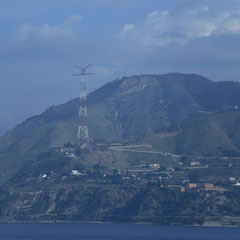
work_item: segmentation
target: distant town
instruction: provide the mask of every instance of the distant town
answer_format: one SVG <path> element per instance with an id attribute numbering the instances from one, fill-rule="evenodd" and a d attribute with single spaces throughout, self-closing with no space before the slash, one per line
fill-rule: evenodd
<path id="1" fill-rule="evenodd" d="M 112 168 L 107 168 L 100 162 L 92 166 L 85 167 L 81 164 L 81 169 L 73 169 L 65 173 L 60 180 L 66 182 L 74 179 L 82 182 L 100 184 L 117 184 L 152 185 L 157 186 L 160 188 L 167 188 L 182 192 L 193 191 L 201 192 L 202 191 L 212 191 L 221 193 L 232 190 L 240 187 L 240 176 L 226 174 L 222 176 L 222 182 L 219 177 L 215 178 L 213 173 L 211 181 L 207 181 L 201 173 L 205 171 L 209 176 L 209 172 L 224 169 L 233 169 L 239 167 L 240 163 L 238 163 L 240 158 L 236 157 L 197 157 L 197 160 L 193 161 L 189 161 L 186 156 L 179 156 L 172 154 L 173 157 L 180 158 L 174 165 L 162 165 L 158 162 L 154 162 L 147 164 L 134 165 L 130 168 L 126 169 Z M 157 154 L 157 152 L 151 150 L 145 151 L 135 150 L 144 147 L 150 147 L 146 145 L 127 145 L 127 143 L 119 142 L 108 143 L 104 142 L 97 142 L 93 147 L 93 152 L 114 151 L 124 151 L 149 152 L 149 154 Z M 65 154 L 68 158 L 78 160 L 82 153 L 79 152 L 73 144 L 69 143 L 61 147 L 52 148 L 50 151 L 55 151 Z M 36 181 L 44 181 L 52 177 L 43 172 Z M 163 155 L 167 156 L 171 153 L 162 153 Z M 199 178 L 200 174 L 202 177 Z"/>

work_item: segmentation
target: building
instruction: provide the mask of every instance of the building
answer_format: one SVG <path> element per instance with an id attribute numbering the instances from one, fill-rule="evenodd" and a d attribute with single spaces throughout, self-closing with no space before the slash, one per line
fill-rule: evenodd
<path id="1" fill-rule="evenodd" d="M 189 165 L 194 166 L 199 166 L 200 164 L 200 162 L 194 162 L 196 161 L 190 163 L 192 164 Z"/>
<path id="2" fill-rule="evenodd" d="M 197 188 L 199 186 L 195 183 L 188 183 L 188 185 L 187 185 L 189 189 Z"/>
<path id="3" fill-rule="evenodd" d="M 204 185 L 204 189 L 207 191 L 214 191 L 215 189 L 215 188 L 214 184 L 210 183 L 205 183 Z"/>

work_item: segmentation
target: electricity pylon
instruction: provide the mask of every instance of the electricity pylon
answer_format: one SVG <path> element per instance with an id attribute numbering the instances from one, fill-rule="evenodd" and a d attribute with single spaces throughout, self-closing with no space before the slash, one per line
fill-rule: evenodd
<path id="1" fill-rule="evenodd" d="M 88 118 L 87 103 L 86 84 L 85 80 L 85 76 L 88 75 L 94 74 L 95 73 L 86 72 L 86 70 L 91 66 L 90 64 L 83 68 L 78 67 L 80 66 L 74 66 L 80 70 L 80 73 L 74 74 L 71 76 L 81 76 L 81 80 L 80 97 L 79 118 L 78 132 L 77 135 L 78 145 L 83 148 L 89 148 L 89 141 L 88 122 Z"/>

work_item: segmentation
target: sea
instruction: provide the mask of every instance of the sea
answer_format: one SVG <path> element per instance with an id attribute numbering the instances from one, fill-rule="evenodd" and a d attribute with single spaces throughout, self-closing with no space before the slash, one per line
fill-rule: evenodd
<path id="1" fill-rule="evenodd" d="M 7 240 L 240 240 L 240 228 L 231 228 L 209 227 L 179 227 L 181 226 L 174 227 L 162 226 L 142 225 L 120 224 L 101 224 L 63 223 L 51 224 L 0 224 L 0 239 Z"/>

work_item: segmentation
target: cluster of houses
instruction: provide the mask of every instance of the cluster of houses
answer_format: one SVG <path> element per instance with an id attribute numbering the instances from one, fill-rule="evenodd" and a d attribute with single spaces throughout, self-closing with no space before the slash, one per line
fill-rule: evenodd
<path id="1" fill-rule="evenodd" d="M 213 183 L 198 183 L 190 182 L 190 180 L 184 180 L 182 183 L 178 181 L 177 185 L 170 185 L 175 181 L 169 181 L 176 171 L 192 170 L 197 169 L 204 168 L 208 168 L 208 165 L 202 165 L 200 161 L 192 161 L 186 165 L 181 162 L 178 162 L 179 168 L 169 167 L 165 167 L 164 171 L 159 163 L 142 164 L 128 170 L 123 170 L 117 169 L 117 172 L 113 173 L 102 173 L 102 181 L 111 183 L 111 178 L 114 178 L 114 175 L 118 175 L 120 180 L 124 182 L 130 182 L 139 181 L 137 182 L 145 181 L 159 182 L 161 187 L 178 188 L 181 192 L 190 191 L 206 191 L 223 192 L 228 191 L 222 187 L 217 186 Z M 58 147 L 56 151 L 64 153 L 70 158 L 77 158 L 73 146 Z M 104 149 L 109 146 L 114 147 L 124 146 L 124 143 L 112 143 L 100 142 L 96 144 L 96 149 L 94 150 Z M 89 174 L 85 172 L 81 172 L 78 170 L 71 170 L 69 176 L 82 177 L 85 179 L 92 178 Z M 240 183 L 234 177 L 230 177 L 229 180 L 232 184 L 234 186 L 240 187 Z M 93 179 L 97 181 L 101 181 L 101 180 L 98 174 L 98 179 Z M 46 178 L 46 176 L 42 176 L 42 178 Z"/>
<path id="2" fill-rule="evenodd" d="M 182 187 L 181 190 L 183 192 L 187 190 L 198 191 L 209 191 L 224 192 L 227 190 L 219 186 L 215 186 L 215 184 L 211 183 L 188 183 L 186 187 Z"/>

